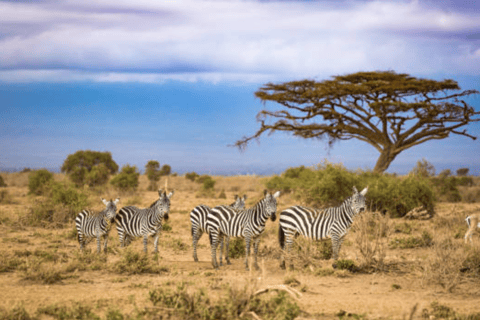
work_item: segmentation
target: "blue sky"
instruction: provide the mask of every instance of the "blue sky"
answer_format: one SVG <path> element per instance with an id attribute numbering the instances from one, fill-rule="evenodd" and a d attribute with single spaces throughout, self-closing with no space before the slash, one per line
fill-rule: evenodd
<path id="1" fill-rule="evenodd" d="M 129 163 L 143 169 L 148 160 L 157 160 L 162 164 L 170 164 L 175 172 L 193 171 L 212 174 L 279 173 L 292 166 L 314 165 L 324 161 L 339 162 L 352 169 L 372 169 L 379 154 L 374 148 L 359 141 L 338 142 L 330 151 L 324 142 L 301 140 L 286 134 L 266 135 L 242 152 L 230 145 L 244 136 L 253 134 L 259 126 L 255 116 L 264 106 L 253 94 L 264 83 L 306 79 L 323 80 L 335 75 L 360 71 L 389 70 L 424 78 L 457 80 L 462 89 L 480 89 L 480 6 L 473 1 L 325 1 L 145 0 L 137 1 L 122 0 L 82 1 L 78 0 L 16 1 L 0 1 L 0 169 L 45 168 L 58 171 L 67 155 L 79 150 L 110 151 L 119 166 Z M 391 165 L 388 172 L 407 173 L 423 157 L 438 169 L 469 167 L 473 174 L 480 174 L 480 141 L 454 136 L 445 140 L 431 141 L 403 152 Z M 480 123 L 466 127 L 471 135 L 480 137 Z M 480 111 L 480 95 L 468 99 L 471 105 Z M 275 105 L 266 104 L 266 108 L 275 109 Z"/>

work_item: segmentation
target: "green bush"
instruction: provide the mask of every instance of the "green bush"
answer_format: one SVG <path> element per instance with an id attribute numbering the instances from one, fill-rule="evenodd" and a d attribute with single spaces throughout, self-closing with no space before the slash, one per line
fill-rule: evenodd
<path id="1" fill-rule="evenodd" d="M 114 177 L 110 182 L 117 190 L 124 191 L 134 191 L 137 189 L 139 182 L 139 176 L 140 174 L 136 166 L 132 166 L 128 165 L 123 166 L 121 172 Z"/>
<path id="2" fill-rule="evenodd" d="M 7 185 L 4 181 L 3 176 L 0 175 L 0 187 L 7 187 Z"/>
<path id="3" fill-rule="evenodd" d="M 203 179 L 202 184 L 202 189 L 206 191 L 213 190 L 215 185 L 216 181 L 211 178 L 212 177 L 208 177 L 205 179 Z"/>
<path id="4" fill-rule="evenodd" d="M 185 174 L 185 178 L 192 181 L 193 182 L 200 176 L 196 173 L 194 172 L 190 172 Z"/>
<path id="5" fill-rule="evenodd" d="M 160 171 L 161 176 L 166 176 L 170 175 L 171 171 L 171 166 L 167 164 L 166 164 L 164 165 L 163 165 Z"/>
<path id="6" fill-rule="evenodd" d="M 69 222 L 83 209 L 88 206 L 88 196 L 71 185 L 56 182 L 52 182 L 44 188 L 44 194 L 46 195 L 46 199 L 37 200 L 33 207 L 30 210 L 26 217 L 26 224 L 33 226 L 45 226 L 50 223 L 61 224 Z"/>
<path id="7" fill-rule="evenodd" d="M 146 164 L 145 169 L 145 173 L 150 183 L 148 189 L 148 190 L 153 191 L 159 190 L 158 189 L 157 181 L 158 182 L 159 181 L 161 174 L 160 170 L 159 169 L 160 165 L 159 161 L 151 160 Z"/>
<path id="8" fill-rule="evenodd" d="M 71 180 L 75 183 L 77 187 L 87 184 L 91 186 L 103 185 L 106 184 L 110 175 L 116 173 L 118 170 L 118 165 L 113 160 L 110 152 L 102 152 L 87 150 L 80 150 L 73 154 L 68 155 L 61 168 L 61 171 L 67 173 Z"/>
<path id="9" fill-rule="evenodd" d="M 387 174 L 380 174 L 369 171 L 350 171 L 341 165 L 325 163 L 313 168 L 300 167 L 287 169 L 281 176 L 275 176 L 266 183 L 266 188 L 289 192 L 293 192 L 295 197 L 308 205 L 316 207 L 338 206 L 348 197 L 352 195 L 353 186 L 360 190 L 367 186 L 369 187 L 367 194 L 367 205 L 376 211 L 388 211 L 394 217 L 402 216 L 415 207 L 423 206 L 428 210 L 433 210 L 435 196 L 431 184 L 428 179 L 420 175 L 402 178 Z"/>
<path id="10" fill-rule="evenodd" d="M 28 177 L 29 183 L 28 181 L 29 192 L 32 194 L 40 195 L 45 193 L 45 189 L 47 185 L 53 181 L 53 173 L 45 169 L 42 169 L 31 172 Z"/>

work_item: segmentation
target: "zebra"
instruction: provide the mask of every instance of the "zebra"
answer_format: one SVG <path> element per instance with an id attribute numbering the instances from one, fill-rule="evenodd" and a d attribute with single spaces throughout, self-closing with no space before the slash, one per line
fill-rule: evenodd
<path id="1" fill-rule="evenodd" d="M 240 237 L 245 239 L 246 245 L 246 252 L 245 265 L 247 270 L 249 270 L 248 261 L 248 257 L 250 253 L 250 241 L 253 240 L 255 258 L 254 256 L 255 268 L 258 269 L 257 258 L 258 246 L 261 235 L 265 229 L 266 220 L 269 218 L 274 222 L 276 218 L 277 199 L 281 193 L 278 191 L 273 195 L 264 190 L 264 198 L 259 201 L 253 208 L 240 210 L 237 211 L 227 206 L 220 206 L 213 208 L 207 218 L 207 229 L 210 238 L 212 259 L 212 264 L 215 269 L 218 269 L 216 254 L 216 250 L 219 243 L 225 236 L 230 237 Z"/>
<path id="2" fill-rule="evenodd" d="M 199 240 L 203 234 L 207 229 L 207 217 L 211 210 L 211 208 L 205 205 L 199 205 L 192 210 L 190 214 L 190 218 L 192 226 L 191 230 L 192 234 L 193 246 L 193 257 L 195 262 L 198 262 L 197 251 L 197 244 Z M 234 209 L 245 209 L 245 201 L 247 197 L 246 194 L 242 197 L 235 195 L 235 202 L 229 205 Z M 227 236 L 226 241 L 226 264 L 231 264 L 228 257 L 229 239 Z M 222 261 L 223 241 L 220 244 L 220 265 L 222 265 Z"/>
<path id="3" fill-rule="evenodd" d="M 127 246 L 131 241 L 133 237 L 139 237 L 143 236 L 144 248 L 144 252 L 147 253 L 147 246 L 148 236 L 155 237 L 154 243 L 155 253 L 158 253 L 158 241 L 162 227 L 162 219 L 168 220 L 168 216 L 170 208 L 170 199 L 175 191 L 170 192 L 167 196 L 165 191 L 158 190 L 159 198 L 148 208 L 141 209 L 134 206 L 128 206 L 121 208 L 115 218 L 116 225 L 119 237 L 120 245 L 122 247 Z"/>
<path id="4" fill-rule="evenodd" d="M 77 238 L 80 245 L 80 250 L 84 250 L 84 246 L 88 243 L 87 240 L 93 238 L 97 238 L 97 250 L 99 254 L 101 251 L 100 238 L 104 236 L 104 252 L 107 252 L 108 235 L 110 230 L 111 224 L 115 217 L 117 208 L 116 205 L 120 200 L 118 197 L 114 202 L 113 200 L 107 201 L 105 199 L 101 198 L 107 209 L 95 214 L 92 210 L 85 209 L 80 212 L 75 219 L 77 232 Z"/>
<path id="5" fill-rule="evenodd" d="M 365 210 L 365 196 L 369 187 L 367 187 L 360 192 L 353 186 L 353 195 L 345 200 L 342 205 L 321 210 L 309 208 L 301 206 L 293 206 L 281 212 L 279 222 L 279 241 L 281 249 L 288 253 L 295 237 L 300 234 L 309 239 L 316 240 L 321 240 L 327 238 L 332 238 L 333 258 L 335 262 L 338 258 L 339 251 L 344 238 L 353 222 L 354 217 L 360 212 Z M 280 267 L 285 270 L 285 256 L 282 255 Z M 334 261 L 334 268 L 336 266 Z"/>

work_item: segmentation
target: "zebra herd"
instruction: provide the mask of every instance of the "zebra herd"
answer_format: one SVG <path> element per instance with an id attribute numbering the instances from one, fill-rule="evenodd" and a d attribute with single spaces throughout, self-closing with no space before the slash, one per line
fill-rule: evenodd
<path id="1" fill-rule="evenodd" d="M 265 190 L 263 198 L 251 208 L 245 208 L 246 196 L 235 196 L 235 202 L 230 205 L 222 205 L 211 208 L 205 205 L 200 205 L 194 208 L 190 214 L 194 261 L 198 262 L 197 251 L 197 243 L 203 233 L 207 233 L 210 238 L 212 266 L 216 269 L 220 268 L 216 256 L 217 248 L 220 244 L 220 266 L 222 266 L 222 254 L 224 243 L 226 247 L 225 262 L 230 265 L 228 254 L 228 245 L 230 237 L 244 238 L 246 243 L 245 266 L 248 271 L 249 265 L 250 246 L 253 242 L 254 252 L 254 267 L 258 269 L 257 258 L 258 248 L 261 236 L 265 230 L 267 220 L 276 221 L 277 200 L 280 195 L 280 190 L 272 194 Z M 102 199 L 107 208 L 98 214 L 86 209 L 79 213 L 76 219 L 76 225 L 80 247 L 83 251 L 87 238 L 97 238 L 97 251 L 101 253 L 100 238 L 105 237 L 104 250 L 106 253 L 108 234 L 112 223 L 116 224 L 121 247 L 127 246 L 134 237 L 143 237 L 144 245 L 144 251 L 147 252 L 147 244 L 148 236 L 155 237 L 154 242 L 155 252 L 158 252 L 158 241 L 162 227 L 163 219 L 167 220 L 170 209 L 170 199 L 174 192 L 168 194 L 164 191 L 159 190 L 159 198 L 150 207 L 142 209 L 132 206 L 122 207 L 116 215 L 116 205 L 120 199 L 107 201 Z M 368 187 L 359 192 L 354 186 L 352 196 L 348 197 L 340 206 L 324 209 L 314 209 L 301 206 L 293 206 L 281 212 L 278 232 L 280 247 L 288 253 L 296 236 L 300 235 L 313 240 L 332 239 L 334 261 L 338 259 L 338 254 L 343 240 L 357 214 L 365 210 L 365 197 Z M 285 268 L 285 256 L 282 256 L 280 268 Z"/>

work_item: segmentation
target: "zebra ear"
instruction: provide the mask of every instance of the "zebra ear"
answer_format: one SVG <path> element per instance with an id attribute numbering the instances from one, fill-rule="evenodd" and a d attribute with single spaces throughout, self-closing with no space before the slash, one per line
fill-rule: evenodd
<path id="1" fill-rule="evenodd" d="M 240 197 L 237 195 L 234 196 L 235 201 Z"/>
<path id="2" fill-rule="evenodd" d="M 245 194 L 244 193 L 243 200 L 245 201 L 247 199 L 247 195 Z"/>
<path id="3" fill-rule="evenodd" d="M 102 202 L 106 205 L 108 205 L 108 201 L 103 198 L 101 198 Z"/>
<path id="4" fill-rule="evenodd" d="M 268 190 L 266 188 L 264 191 L 264 196 L 266 196 L 268 192 Z"/>
<path id="5" fill-rule="evenodd" d="M 115 206 L 120 200 L 120 198 L 116 198 L 114 202 Z"/>
<path id="6" fill-rule="evenodd" d="M 274 198 L 278 198 L 280 195 L 280 191 L 278 191 L 274 193 L 273 196 Z"/>
<path id="7" fill-rule="evenodd" d="M 159 196 L 161 197 L 162 195 L 162 191 L 160 188 L 158 191 Z"/>
<path id="8" fill-rule="evenodd" d="M 167 198 L 168 197 L 169 200 L 173 195 L 174 193 L 174 190 L 173 190 L 168 194 Z"/>
<path id="9" fill-rule="evenodd" d="M 353 186 L 353 191 L 355 194 L 359 192 L 358 191 L 356 187 L 357 186 Z"/>
<path id="10" fill-rule="evenodd" d="M 368 190 L 368 185 L 367 187 L 363 189 L 360 193 L 362 196 L 365 196 Z"/>

